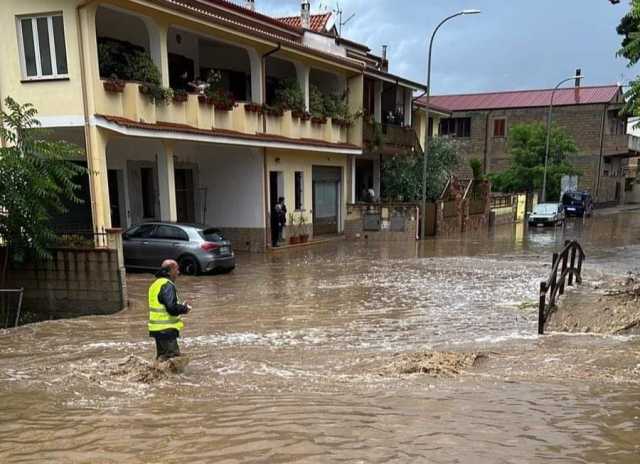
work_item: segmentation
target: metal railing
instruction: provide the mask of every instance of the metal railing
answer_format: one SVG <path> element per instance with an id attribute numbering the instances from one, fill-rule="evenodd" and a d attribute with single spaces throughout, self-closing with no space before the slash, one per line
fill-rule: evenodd
<path id="1" fill-rule="evenodd" d="M 540 283 L 540 297 L 539 306 L 538 329 L 539 335 L 544 335 L 544 327 L 548 317 L 555 308 L 559 296 L 563 295 L 565 290 L 565 286 L 573 287 L 574 277 L 577 284 L 582 284 L 582 265 L 585 259 L 585 254 L 580 244 L 576 241 L 566 241 L 565 246 L 561 253 L 554 253 L 552 260 L 552 269 L 549 278 L 545 281 Z"/>
<path id="2" fill-rule="evenodd" d="M 56 235 L 57 239 L 54 246 L 58 248 L 74 248 L 85 249 L 108 248 L 108 234 L 104 229 L 96 230 L 89 229 L 85 227 L 77 227 L 74 225 L 57 226 L 54 231 Z"/>

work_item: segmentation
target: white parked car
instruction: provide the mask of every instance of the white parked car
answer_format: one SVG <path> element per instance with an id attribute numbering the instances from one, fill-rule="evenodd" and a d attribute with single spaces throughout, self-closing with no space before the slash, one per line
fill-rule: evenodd
<path id="1" fill-rule="evenodd" d="M 558 203 L 543 203 L 537 205 L 529 216 L 528 220 L 529 226 L 541 226 L 562 224 L 565 219 L 565 213 L 563 205 Z"/>

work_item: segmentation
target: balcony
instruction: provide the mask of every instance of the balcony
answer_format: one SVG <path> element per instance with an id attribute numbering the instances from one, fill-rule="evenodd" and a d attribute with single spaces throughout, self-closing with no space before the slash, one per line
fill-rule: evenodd
<path id="1" fill-rule="evenodd" d="M 627 153 L 630 151 L 631 137 L 626 134 L 621 134 L 617 135 L 604 135 L 604 142 L 603 153 L 605 156 L 610 155 L 618 155 Z"/>
<path id="2" fill-rule="evenodd" d="M 137 123 L 153 124 L 161 126 L 192 129 L 204 131 L 223 132 L 229 135 L 264 135 L 302 140 L 311 140 L 339 144 L 348 144 L 348 129 L 343 125 L 333 121 L 329 118 L 322 124 L 294 117 L 291 111 L 284 111 L 282 115 L 268 114 L 255 110 L 255 106 L 248 103 L 238 103 L 230 110 L 217 109 L 211 104 L 201 101 L 200 95 L 189 94 L 186 101 L 171 100 L 167 104 L 157 103 L 141 92 L 139 83 L 127 82 L 122 92 L 106 90 L 102 80 L 96 87 L 95 97 L 96 111 L 98 115 L 121 118 Z"/>
<path id="3" fill-rule="evenodd" d="M 388 155 L 402 153 L 410 151 L 414 151 L 419 144 L 415 130 L 411 127 L 402 127 L 383 123 L 380 127 L 383 142 L 382 153 Z M 372 123 L 364 123 L 364 140 L 366 144 L 370 146 L 375 145 L 376 133 L 376 126 Z"/>

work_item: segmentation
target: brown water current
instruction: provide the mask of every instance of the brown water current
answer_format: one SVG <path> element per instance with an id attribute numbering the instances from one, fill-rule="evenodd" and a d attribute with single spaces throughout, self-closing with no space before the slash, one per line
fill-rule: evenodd
<path id="1" fill-rule="evenodd" d="M 196 308 L 187 318 L 181 348 L 192 359 L 184 373 L 148 375 L 155 348 L 146 330 L 146 292 L 152 276 L 134 273 L 128 277 L 130 308 L 115 316 L 44 322 L 0 333 L 0 463 L 294 463 L 360 462 L 373 463 L 640 463 L 640 339 L 636 337 L 585 335 L 555 333 L 540 339 L 536 334 L 538 284 L 548 274 L 551 253 L 566 239 L 579 237 L 588 255 L 585 280 L 640 269 L 640 210 L 613 214 L 602 213 L 586 221 L 571 221 L 564 229 L 530 230 L 520 226 L 504 227 L 481 236 L 403 244 L 356 244 L 338 241 L 317 247 L 262 256 L 241 255 L 234 274 L 179 279 L 181 295 Z M 436 376 L 391 369 L 396 361 L 434 351 L 460 353 L 462 362 Z"/>

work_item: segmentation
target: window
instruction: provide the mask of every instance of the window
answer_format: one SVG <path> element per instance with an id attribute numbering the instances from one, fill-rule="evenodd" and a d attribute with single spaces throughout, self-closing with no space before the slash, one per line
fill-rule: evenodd
<path id="1" fill-rule="evenodd" d="M 153 238 L 160 239 L 170 240 L 185 241 L 189 240 L 188 236 L 185 232 L 178 228 L 173 226 L 159 225 L 153 235 Z"/>
<path id="2" fill-rule="evenodd" d="M 471 118 L 449 118 L 441 120 L 440 127 L 440 135 L 464 138 L 467 138 L 471 136 Z"/>
<path id="3" fill-rule="evenodd" d="M 32 80 L 67 77 L 68 71 L 63 18 L 62 14 L 30 17 L 22 17 L 18 19 L 18 33 L 23 75 L 28 80 Z"/>
<path id="4" fill-rule="evenodd" d="M 495 119 L 494 122 L 494 138 L 504 138 L 506 134 L 506 120 L 504 119 Z"/>
<path id="5" fill-rule="evenodd" d="M 295 172 L 295 211 L 302 211 L 304 208 L 304 183 L 303 172 Z"/>
<path id="6" fill-rule="evenodd" d="M 150 237 L 156 225 L 148 224 L 137 226 L 129 230 L 126 235 L 128 239 L 142 239 Z"/>

